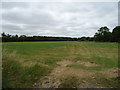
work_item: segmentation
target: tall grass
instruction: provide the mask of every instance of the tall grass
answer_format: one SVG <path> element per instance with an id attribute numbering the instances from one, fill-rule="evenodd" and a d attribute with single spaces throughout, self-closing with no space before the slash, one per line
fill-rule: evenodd
<path id="1" fill-rule="evenodd" d="M 34 65 L 30 67 L 25 66 L 21 66 L 23 65 L 18 61 L 20 60 L 16 60 L 17 54 L 14 53 L 10 54 L 5 50 L 3 50 L 3 71 L 2 69 L 3 73 L 2 71 L 3 77 L 2 79 L 3 83 L 3 88 L 26 88 L 30 87 L 29 88 L 33 87 L 33 83 L 37 81 L 35 80 L 38 80 L 41 76 L 45 75 L 48 71 L 48 68 L 46 67 L 41 66 L 37 64 Z"/>

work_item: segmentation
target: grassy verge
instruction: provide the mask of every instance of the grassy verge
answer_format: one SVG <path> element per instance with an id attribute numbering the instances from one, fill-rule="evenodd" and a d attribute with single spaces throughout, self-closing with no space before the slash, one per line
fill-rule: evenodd
<path id="1" fill-rule="evenodd" d="M 5 51 L 6 52 L 2 51 L 4 52 L 3 55 L 3 73 L 2 71 L 3 77 L 2 79 L 3 83 L 3 88 L 26 88 L 30 87 L 28 88 L 33 87 L 33 83 L 37 81 L 40 77 L 44 75 L 48 72 L 48 68 L 46 67 L 41 66 L 37 64 L 34 65 L 30 67 L 24 66 L 24 68 L 20 62 L 17 62 L 20 60 L 16 60 L 16 55 L 13 56 L 12 54 L 9 54 Z"/>

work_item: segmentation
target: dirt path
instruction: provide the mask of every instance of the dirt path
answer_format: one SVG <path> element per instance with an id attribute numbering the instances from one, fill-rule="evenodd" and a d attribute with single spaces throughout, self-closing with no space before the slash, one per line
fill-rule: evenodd
<path id="1" fill-rule="evenodd" d="M 67 61 L 64 61 L 56 63 L 59 65 L 47 76 L 45 76 L 39 80 L 39 82 L 34 86 L 41 88 L 57 88 L 61 83 L 60 79 L 62 76 L 61 75 L 65 72 L 66 72 L 68 68 L 66 66 L 72 63 L 73 62 Z"/>
<path id="2" fill-rule="evenodd" d="M 75 69 L 68 67 L 67 66 L 74 63 L 74 62 L 66 60 L 63 61 L 61 61 L 57 63 L 59 65 L 47 76 L 45 76 L 38 81 L 40 82 L 36 82 L 38 83 L 33 86 L 36 86 L 38 88 L 58 88 L 61 83 L 62 83 L 63 79 L 64 79 L 71 76 L 82 78 L 90 77 L 91 75 L 91 77 L 96 73 L 92 72 L 82 69 Z M 86 85 L 89 86 L 91 85 Z"/>
<path id="3" fill-rule="evenodd" d="M 99 81 L 98 78 L 102 76 L 106 78 L 110 78 L 117 77 L 118 75 L 118 71 L 117 73 L 118 69 L 116 68 L 112 69 L 108 69 L 101 71 L 89 70 L 81 68 L 78 69 L 70 67 L 67 66 L 73 64 L 82 65 L 89 68 L 90 67 L 94 67 L 101 66 L 96 63 L 87 61 L 76 61 L 78 62 L 71 61 L 76 58 L 75 54 L 77 54 L 77 53 L 74 46 L 72 47 L 74 48 L 70 49 L 69 55 L 70 54 L 68 58 L 66 59 L 68 60 L 64 60 L 57 62 L 57 64 L 58 66 L 52 70 L 52 72 L 48 75 L 41 78 L 38 82 L 34 84 L 34 87 L 39 88 L 57 88 L 61 85 L 67 81 L 67 83 L 71 84 L 77 82 L 81 82 L 76 84 L 78 85 L 74 86 L 71 87 L 81 88 L 101 88 L 106 86 L 103 86 L 104 83 Z M 74 76 L 76 78 L 75 81 L 73 80 Z M 70 82 L 73 81 L 75 82 Z M 69 51 L 69 48 L 68 49 Z"/>
<path id="4" fill-rule="evenodd" d="M 74 63 L 76 63 L 74 62 L 67 60 L 62 60 L 64 61 L 57 62 L 57 64 L 58 66 L 54 69 L 53 70 L 50 74 L 41 78 L 38 82 L 34 84 L 35 87 L 40 88 L 57 88 L 64 82 L 62 81 L 66 81 L 63 79 L 68 79 L 70 77 L 76 77 L 80 79 L 78 80 L 82 80 L 80 84 L 80 85 L 77 86 L 77 88 L 90 88 L 101 87 L 105 87 L 98 84 L 100 83 L 97 82 L 93 84 L 94 83 L 89 82 L 89 79 L 87 80 L 88 79 L 83 80 L 83 78 L 89 78 L 92 80 L 94 81 L 95 77 L 95 74 L 99 72 L 100 73 L 104 75 L 106 77 L 112 78 L 113 77 L 117 77 L 117 69 L 112 69 L 100 71 L 91 71 L 83 69 L 76 69 L 68 67 L 67 66 Z M 93 65 L 93 66 L 97 66 L 98 65 L 91 62 L 75 62 L 79 64 L 82 64 L 89 67 Z"/>

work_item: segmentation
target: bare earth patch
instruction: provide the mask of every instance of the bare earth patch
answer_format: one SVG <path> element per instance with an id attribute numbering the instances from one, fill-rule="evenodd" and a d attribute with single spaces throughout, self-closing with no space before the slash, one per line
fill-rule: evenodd
<path id="1" fill-rule="evenodd" d="M 45 76 L 38 81 L 37 84 L 35 82 L 34 86 L 36 86 L 38 88 L 58 88 L 59 86 L 62 82 L 61 81 L 65 78 L 71 76 L 80 77 L 78 78 L 83 78 L 88 77 L 95 74 L 94 72 L 86 71 L 88 70 L 78 69 L 73 69 L 65 66 L 72 64 L 74 62 L 67 60 L 63 60 L 65 61 L 61 61 L 56 64 L 60 65 L 54 69 L 48 76 Z"/>
<path id="2" fill-rule="evenodd" d="M 80 88 L 96 88 L 95 85 L 92 84 L 88 82 L 85 82 L 81 84 L 77 87 Z"/>
<path id="3" fill-rule="evenodd" d="M 99 66 L 95 63 L 91 62 L 85 62 L 81 61 L 75 62 L 67 60 L 64 60 L 56 63 L 59 65 L 55 68 L 53 70 L 50 74 L 41 78 L 38 82 L 33 85 L 34 87 L 39 88 L 57 88 L 64 82 L 62 81 L 66 81 L 63 79 L 67 78 L 68 80 L 68 77 L 75 77 L 79 79 L 80 80 L 82 80 L 84 78 L 88 79 L 87 78 L 94 80 L 95 80 L 95 77 L 96 73 L 101 73 L 99 74 L 104 75 L 109 78 L 116 77 L 117 77 L 118 73 L 118 69 L 114 68 L 112 69 L 108 69 L 101 71 L 91 71 L 83 69 L 76 69 L 68 67 L 67 66 L 71 64 L 76 64 L 74 63 L 85 65 L 86 67 Z M 85 81 L 87 80 L 83 80 L 82 83 L 77 86 L 77 88 L 95 88 L 96 86 L 97 85 L 98 85 L 96 81 L 96 84 L 91 83 L 91 81 L 89 80 Z M 104 86 L 100 85 L 99 88 Z"/>
<path id="4" fill-rule="evenodd" d="M 62 61 L 64 62 L 61 61 L 56 64 L 60 65 L 54 69 L 48 76 L 45 76 L 39 80 L 37 84 L 35 82 L 34 86 L 36 86 L 38 88 L 56 88 L 61 84 L 60 77 L 61 79 L 61 74 L 65 72 L 66 70 L 67 72 L 67 67 L 65 67 L 69 64 L 71 64 L 71 62 L 67 61 Z"/>
<path id="5" fill-rule="evenodd" d="M 77 61 L 77 64 L 79 64 L 83 65 L 87 67 L 94 67 L 99 66 L 99 65 L 93 62 L 83 61 Z"/>
<path id="6" fill-rule="evenodd" d="M 44 66 L 47 67 L 49 66 L 47 65 L 39 62 L 27 61 L 25 62 L 23 62 L 22 65 L 24 66 L 28 66 L 29 67 L 34 65 L 37 64 L 44 67 Z"/>
<path id="7" fill-rule="evenodd" d="M 106 69 L 102 71 L 99 72 L 101 73 L 107 78 L 113 78 L 118 77 L 118 72 L 119 74 L 120 69 L 116 68 L 112 68 L 110 69 Z"/>
<path id="8" fill-rule="evenodd" d="M 65 66 L 66 67 L 68 65 L 72 64 L 73 62 L 68 60 L 64 60 L 56 63 L 61 66 Z"/>

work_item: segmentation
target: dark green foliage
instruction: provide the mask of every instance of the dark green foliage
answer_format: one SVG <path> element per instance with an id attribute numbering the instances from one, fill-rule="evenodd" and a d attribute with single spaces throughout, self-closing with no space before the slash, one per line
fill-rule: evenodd
<path id="1" fill-rule="evenodd" d="M 77 39 L 80 41 L 93 41 L 95 39 L 92 37 L 82 37 Z"/>
<path id="2" fill-rule="evenodd" d="M 111 32 L 109 31 L 109 27 L 108 29 L 105 25 L 105 27 L 101 27 L 98 31 L 99 32 L 95 33 L 94 38 L 95 41 L 107 42 L 111 41 Z"/>
<path id="3" fill-rule="evenodd" d="M 120 42 L 120 26 L 116 26 L 113 30 L 112 35 L 112 41 L 116 42 Z"/>
<path id="4" fill-rule="evenodd" d="M 27 36 L 23 35 L 19 36 L 17 35 L 13 35 L 5 34 L 4 32 L 0 35 L 2 35 L 2 42 L 19 42 L 30 41 L 28 42 L 33 41 L 93 41 L 93 37 L 84 37 L 78 38 L 64 37 L 54 37 L 50 36 L 52 37 L 48 36 Z"/>
<path id="5" fill-rule="evenodd" d="M 105 25 L 105 27 L 101 27 L 98 31 L 99 32 L 95 33 L 94 38 L 95 41 L 108 42 L 120 42 L 120 26 L 116 26 L 113 30 L 112 33 L 109 31 L 109 27 L 108 29 Z"/>

